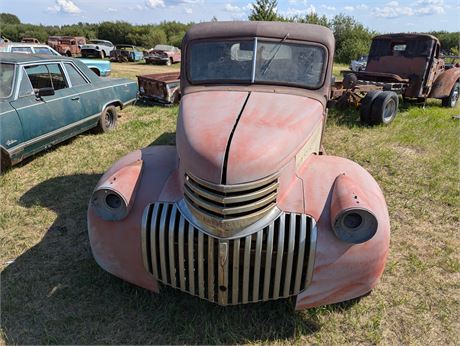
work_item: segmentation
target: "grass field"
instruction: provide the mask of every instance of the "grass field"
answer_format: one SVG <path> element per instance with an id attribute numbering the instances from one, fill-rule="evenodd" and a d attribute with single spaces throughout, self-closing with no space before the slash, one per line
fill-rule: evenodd
<path id="1" fill-rule="evenodd" d="M 328 154 L 343 156 L 356 161 L 370 171 L 381 185 L 388 203 L 392 227 L 391 252 L 382 280 L 373 293 L 357 301 L 295 312 L 290 301 L 286 300 L 242 306 L 222 308 L 171 289 L 164 289 L 160 295 L 155 295 L 117 279 L 99 268 L 92 258 L 86 228 L 86 207 L 93 188 L 101 174 L 116 160 L 132 150 L 154 144 L 174 143 L 175 122 L 178 108 L 163 108 L 138 105 L 122 110 L 118 130 L 105 135 L 83 134 L 35 157 L 12 169 L 0 178 L 1 211 L 0 216 L 1 316 L 1 344 L 239 344 L 248 343 L 299 344 L 313 343 L 334 344 L 354 343 L 375 344 L 459 344 L 460 243 L 459 234 L 459 121 L 451 117 L 460 113 L 460 109 L 443 109 L 437 101 L 431 101 L 424 107 L 404 104 L 394 123 L 387 127 L 362 127 L 358 121 L 358 114 L 352 110 L 330 113 L 324 144 Z M 166 68 L 136 64 L 113 64 L 113 76 L 134 75 Z"/>

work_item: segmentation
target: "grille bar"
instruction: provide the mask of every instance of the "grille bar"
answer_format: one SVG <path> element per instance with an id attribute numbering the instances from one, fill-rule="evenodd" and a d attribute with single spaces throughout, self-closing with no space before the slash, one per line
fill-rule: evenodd
<path id="1" fill-rule="evenodd" d="M 311 277 L 316 240 L 316 227 L 313 219 L 305 215 L 289 213 L 283 213 L 264 228 L 250 235 L 234 239 L 223 239 L 208 235 L 197 228 L 186 219 L 177 205 L 173 203 L 157 203 L 147 206 L 143 217 L 142 234 L 142 253 L 145 267 L 158 281 L 204 299 L 224 305 L 231 305 L 276 299 L 295 295 L 306 288 Z"/>
<path id="2" fill-rule="evenodd" d="M 225 185 L 211 183 L 186 173 L 184 187 L 184 199 L 193 215 L 206 224 L 214 225 L 219 222 L 221 230 L 236 231 L 247 226 L 261 218 L 275 208 L 279 185 L 277 174 L 255 181 L 243 184 Z"/>

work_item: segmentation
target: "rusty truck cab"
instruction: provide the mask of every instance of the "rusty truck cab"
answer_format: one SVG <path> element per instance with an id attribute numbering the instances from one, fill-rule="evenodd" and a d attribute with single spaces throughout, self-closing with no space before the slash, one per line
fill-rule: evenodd
<path id="1" fill-rule="evenodd" d="M 428 96 L 433 82 L 438 74 L 443 71 L 444 67 L 442 63 L 439 59 L 440 43 L 438 39 L 432 35 L 422 34 L 389 34 L 377 36 L 373 39 L 369 55 L 366 71 L 358 73 L 358 78 L 366 80 L 381 80 L 387 78 L 390 83 L 391 81 L 408 83 L 404 93 L 404 97 L 417 98 L 423 98 Z"/>

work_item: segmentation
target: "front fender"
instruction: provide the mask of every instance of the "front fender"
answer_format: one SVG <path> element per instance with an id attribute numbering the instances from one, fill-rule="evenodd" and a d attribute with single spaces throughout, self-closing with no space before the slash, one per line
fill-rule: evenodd
<path id="1" fill-rule="evenodd" d="M 178 163 L 175 147 L 169 146 L 157 146 L 138 150 L 127 155 L 114 164 L 101 178 L 97 185 L 96 189 L 111 176 L 122 168 L 139 160 L 143 160 L 143 168 L 139 183 L 139 188 L 136 194 L 134 203 L 127 217 L 120 221 L 107 221 L 97 216 L 90 203 L 87 216 L 89 237 L 93 255 L 97 263 L 105 270 L 116 276 L 141 287 L 157 292 L 158 284 L 146 270 L 143 263 L 141 245 L 141 220 L 143 212 L 147 204 L 158 200 L 165 184 L 171 174 L 177 169 Z"/>
<path id="2" fill-rule="evenodd" d="M 296 307 L 298 310 L 321 305 L 331 304 L 355 298 L 364 295 L 374 288 L 383 272 L 389 249 L 390 233 L 390 227 L 387 207 L 382 193 L 377 183 L 367 171 L 356 163 L 341 157 L 312 155 L 299 170 L 298 175 L 303 181 L 305 204 L 305 213 L 314 217 L 317 222 L 317 238 L 315 259 L 312 279 L 310 285 L 298 295 Z M 350 177 L 361 187 L 374 211 L 378 222 L 378 228 L 376 234 L 369 240 L 361 244 L 352 244 L 343 242 L 336 237 L 332 229 L 330 218 L 330 210 L 332 193 L 335 179 L 339 175 L 344 173 Z"/>
<path id="3" fill-rule="evenodd" d="M 432 98 L 436 98 L 440 99 L 445 98 L 449 96 L 455 83 L 460 79 L 460 68 L 452 68 L 447 70 L 440 75 L 435 81 L 431 90 L 429 97 Z"/>

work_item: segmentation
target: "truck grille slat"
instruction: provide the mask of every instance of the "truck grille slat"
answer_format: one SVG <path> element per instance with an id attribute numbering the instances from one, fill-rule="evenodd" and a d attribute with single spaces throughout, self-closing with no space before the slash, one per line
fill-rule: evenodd
<path id="1" fill-rule="evenodd" d="M 158 281 L 204 299 L 224 305 L 231 305 L 263 301 L 296 295 L 306 288 L 311 277 L 313 255 L 315 250 L 316 228 L 314 220 L 308 216 L 294 213 L 282 213 L 265 227 L 248 236 L 232 239 L 224 239 L 212 236 L 190 223 L 176 203 L 156 203 L 148 206 L 144 215 L 142 229 L 142 254 L 145 267 Z"/>
<path id="2" fill-rule="evenodd" d="M 278 175 L 274 175 L 249 183 L 229 185 L 214 184 L 186 173 L 184 187 L 184 197 L 192 212 L 199 218 L 211 219 L 218 222 L 225 222 L 228 226 L 232 221 L 240 226 L 245 222 L 249 224 L 260 218 L 272 210 L 276 206 L 277 192 L 279 186 L 278 179 Z"/>

